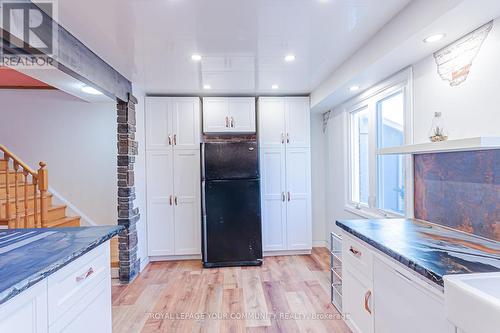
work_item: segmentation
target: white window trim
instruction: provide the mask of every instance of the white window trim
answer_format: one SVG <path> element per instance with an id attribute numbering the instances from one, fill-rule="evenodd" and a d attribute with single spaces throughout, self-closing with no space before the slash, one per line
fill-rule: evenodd
<path id="1" fill-rule="evenodd" d="M 376 207 L 377 170 L 377 156 L 371 155 L 368 163 L 370 172 L 369 182 L 369 205 L 360 205 L 354 204 L 351 200 L 352 196 L 351 157 L 351 135 L 352 131 L 351 124 L 351 113 L 352 113 L 366 106 L 369 108 L 370 125 L 369 134 L 369 151 L 375 151 L 377 146 L 376 127 L 376 122 L 374 118 L 377 116 L 377 110 L 372 109 L 376 106 L 373 99 L 380 100 L 393 94 L 397 91 L 402 89 L 405 94 L 405 144 L 413 144 L 413 72 L 411 66 L 399 72 L 393 76 L 379 83 L 373 87 L 343 104 L 339 109 L 343 111 L 346 115 L 344 118 L 344 126 L 347 130 L 344 136 L 344 163 L 345 187 L 345 211 L 366 218 L 401 218 L 403 216 L 394 212 L 384 211 Z M 414 218 L 414 206 L 413 159 L 412 155 L 405 155 L 405 217 L 410 218 Z"/>

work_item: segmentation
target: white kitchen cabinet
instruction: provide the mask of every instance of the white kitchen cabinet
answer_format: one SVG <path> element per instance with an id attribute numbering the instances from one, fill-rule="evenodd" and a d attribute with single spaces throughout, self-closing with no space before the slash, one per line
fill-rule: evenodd
<path id="1" fill-rule="evenodd" d="M 286 157 L 285 152 L 282 148 L 266 149 L 261 152 L 261 185 L 262 207 L 263 251 L 277 251 L 286 250 L 286 193 L 286 178 L 284 170 L 286 170 L 285 163 Z"/>
<path id="2" fill-rule="evenodd" d="M 311 216 L 311 193 L 310 148 L 286 148 L 286 194 L 287 200 L 286 204 L 287 214 L 287 249 L 292 250 L 297 250 L 310 249 L 312 245 Z"/>
<path id="3" fill-rule="evenodd" d="M 44 333 L 48 332 L 48 319 L 47 296 L 47 281 L 46 279 L 39 282 L 21 293 L 0 306 L 0 332 L 33 333 Z"/>
<path id="4" fill-rule="evenodd" d="M 0 332 L 31 333 L 58 333 L 62 332 L 77 333 L 97 332 L 112 333 L 111 277 L 109 240 L 76 259 L 46 278 L 42 280 L 0 306 Z"/>
<path id="5" fill-rule="evenodd" d="M 285 145 L 292 148 L 306 148 L 310 147 L 310 118 L 309 97 L 260 97 L 258 104 L 258 118 L 260 143 L 262 148 L 266 148 L 277 147 Z"/>
<path id="6" fill-rule="evenodd" d="M 196 97 L 146 97 L 146 150 L 163 150 L 171 148 L 176 149 L 195 149 L 199 148 L 201 135 L 200 126 L 200 100 Z"/>
<path id="7" fill-rule="evenodd" d="M 148 252 L 150 256 L 197 255 L 201 253 L 200 216 L 200 150 L 179 150 L 173 151 L 157 152 L 153 151 L 147 152 L 147 183 L 148 229 Z"/>
<path id="8" fill-rule="evenodd" d="M 374 288 L 376 292 L 374 296 L 375 316 L 375 332 L 436 333 L 447 332 L 448 326 L 445 316 L 444 305 L 442 298 L 441 299 L 424 288 L 415 283 L 409 275 L 395 269 L 375 258 L 374 263 Z"/>
<path id="9" fill-rule="evenodd" d="M 182 97 L 147 97 L 148 102 L 146 112 L 146 138 L 154 141 L 147 143 L 146 161 L 148 228 L 148 253 L 150 257 L 193 255 L 201 254 L 200 207 L 200 137 L 201 133 L 200 124 L 200 98 Z"/>
<path id="10" fill-rule="evenodd" d="M 365 276 L 361 274 L 349 264 L 343 262 L 342 296 L 343 312 L 350 315 L 348 319 L 352 330 L 359 333 L 374 333 L 373 293 L 372 282 Z M 386 333 L 390 333 L 390 331 L 380 331 Z M 398 333 L 403 331 L 393 332 Z"/>
<path id="11" fill-rule="evenodd" d="M 251 97 L 207 97 L 203 99 L 203 133 L 255 133 L 256 129 L 255 102 L 255 98 Z"/>
<path id="12" fill-rule="evenodd" d="M 310 148 L 292 148 L 288 149 L 282 148 L 263 148 L 260 153 L 262 218 L 263 234 L 263 251 L 297 251 L 310 250 L 312 246 L 311 215 L 310 154 Z"/>

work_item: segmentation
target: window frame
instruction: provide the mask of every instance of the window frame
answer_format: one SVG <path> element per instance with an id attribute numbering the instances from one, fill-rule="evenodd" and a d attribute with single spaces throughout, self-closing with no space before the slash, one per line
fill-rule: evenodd
<path id="1" fill-rule="evenodd" d="M 405 215 L 392 211 L 378 208 L 378 184 L 379 180 L 377 148 L 378 144 L 377 121 L 379 116 L 378 103 L 394 95 L 400 91 L 404 94 L 404 144 L 413 144 L 413 73 L 410 67 L 381 82 L 363 93 L 351 99 L 342 106 L 345 114 L 345 128 L 347 128 L 347 135 L 345 135 L 345 175 L 347 180 L 345 188 L 345 210 L 365 218 L 405 217 L 413 218 L 413 155 L 403 155 L 404 167 L 405 201 Z M 368 147 L 369 193 L 368 204 L 353 201 L 353 181 L 354 175 L 353 158 L 354 154 L 353 139 L 353 114 L 365 108 L 368 110 Z"/>

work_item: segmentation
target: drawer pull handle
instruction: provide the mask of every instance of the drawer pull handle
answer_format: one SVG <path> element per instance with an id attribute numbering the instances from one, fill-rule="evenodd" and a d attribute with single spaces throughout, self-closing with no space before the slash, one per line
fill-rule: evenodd
<path id="1" fill-rule="evenodd" d="M 76 282 L 78 282 L 78 283 L 85 280 L 94 273 L 94 270 L 91 266 L 85 273 L 81 275 L 76 277 Z"/>
<path id="2" fill-rule="evenodd" d="M 351 246 L 349 251 L 355 255 L 356 257 L 360 257 L 362 254 L 362 252 L 358 250 L 357 250 Z"/>
<path id="3" fill-rule="evenodd" d="M 372 293 L 371 291 L 367 291 L 364 298 L 364 306 L 366 311 L 367 311 L 371 316 L 372 312 L 369 306 L 369 301 L 371 297 Z"/>

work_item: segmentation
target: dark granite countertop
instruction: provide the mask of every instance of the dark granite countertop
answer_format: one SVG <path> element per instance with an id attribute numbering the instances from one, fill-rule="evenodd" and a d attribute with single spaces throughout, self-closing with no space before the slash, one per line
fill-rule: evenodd
<path id="1" fill-rule="evenodd" d="M 443 276 L 453 274 L 489 272 L 500 272 L 500 243 L 490 240 L 423 221 L 410 219 L 373 219 L 371 220 L 341 220 L 336 223 L 342 229 L 374 247 L 384 253 L 439 285 L 443 287 Z"/>
<path id="2" fill-rule="evenodd" d="M 97 227 L 61 228 L 41 229 L 20 229 L 0 230 L 0 305 L 63 267 L 116 235 L 124 227 L 118 226 L 99 226 Z"/>

